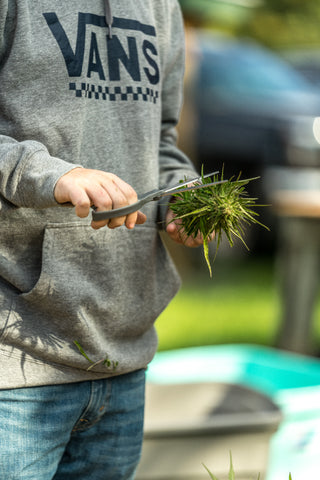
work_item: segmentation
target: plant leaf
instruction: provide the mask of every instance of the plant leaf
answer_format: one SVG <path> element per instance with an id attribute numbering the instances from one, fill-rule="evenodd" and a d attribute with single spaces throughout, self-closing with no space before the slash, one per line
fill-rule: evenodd
<path id="1" fill-rule="evenodd" d="M 206 236 L 203 241 L 203 247 L 204 255 L 206 262 L 208 266 L 210 277 L 211 279 L 212 277 L 212 271 L 210 263 L 209 254 L 209 246 L 208 239 Z"/>
<path id="2" fill-rule="evenodd" d="M 235 480 L 235 474 L 233 466 L 232 457 L 231 451 L 230 453 L 230 462 L 229 477 L 228 475 L 229 480 Z"/>
<path id="3" fill-rule="evenodd" d="M 84 350 L 81 346 L 78 341 L 74 341 L 74 343 L 77 347 L 82 355 L 91 363 L 94 364 L 94 363 L 87 355 Z"/>
<path id="4" fill-rule="evenodd" d="M 210 471 L 205 464 L 202 463 L 202 464 L 207 471 L 209 475 L 212 480 L 218 480 L 217 477 L 214 476 Z"/>

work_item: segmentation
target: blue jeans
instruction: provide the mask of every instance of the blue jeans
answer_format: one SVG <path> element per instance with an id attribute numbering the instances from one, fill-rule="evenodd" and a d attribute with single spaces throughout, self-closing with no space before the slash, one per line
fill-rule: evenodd
<path id="1" fill-rule="evenodd" d="M 140 458 L 143 434 L 145 371 L 140 370 L 135 372 L 108 379 L 72 384 L 26 388 L 0 391 L 0 480 L 132 480 Z"/>

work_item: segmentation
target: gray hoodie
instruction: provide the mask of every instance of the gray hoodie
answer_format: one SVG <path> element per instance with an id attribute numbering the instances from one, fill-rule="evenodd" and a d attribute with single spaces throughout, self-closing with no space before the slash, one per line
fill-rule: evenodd
<path id="1" fill-rule="evenodd" d="M 180 112 L 183 68 L 183 29 L 180 9 L 176 0 L 92 0 L 62 1 L 54 0 L 0 0 L 0 389 L 81 381 L 117 375 L 147 366 L 156 351 L 158 342 L 153 323 L 179 289 L 179 278 L 159 236 L 159 228 L 166 207 L 152 202 L 144 207 L 148 221 L 130 231 L 124 227 L 94 231 L 90 226 L 91 218 L 79 219 L 72 209 L 56 204 L 53 193 L 57 180 L 76 165 L 115 173 L 140 193 L 195 175 L 193 167 L 176 146 L 175 126 Z M 80 345 L 91 362 L 79 351 Z"/>

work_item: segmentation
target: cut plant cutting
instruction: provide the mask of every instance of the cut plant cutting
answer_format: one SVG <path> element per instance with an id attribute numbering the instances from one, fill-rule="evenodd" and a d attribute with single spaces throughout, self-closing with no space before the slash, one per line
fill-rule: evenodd
<path id="1" fill-rule="evenodd" d="M 259 214 L 252 208 L 264 206 L 256 203 L 257 199 L 249 197 L 246 187 L 250 181 L 256 180 L 259 177 L 248 179 L 240 179 L 241 174 L 235 179 L 223 180 L 223 171 L 219 180 L 218 174 L 211 178 L 202 176 L 201 183 L 206 184 L 214 182 L 220 182 L 203 188 L 179 192 L 173 195 L 173 200 L 169 206 L 175 216 L 172 221 L 179 221 L 179 227 L 183 233 L 187 238 L 191 236 L 195 238 L 199 233 L 202 235 L 204 256 L 209 269 L 210 277 L 212 277 L 212 272 L 211 263 L 209 257 L 209 243 L 213 234 L 215 235 L 216 247 L 213 263 L 215 259 L 222 240 L 223 232 L 232 248 L 234 244 L 234 238 L 239 238 L 246 248 L 249 249 L 244 239 L 246 225 L 258 224 L 268 230 L 270 229 L 258 220 Z"/>

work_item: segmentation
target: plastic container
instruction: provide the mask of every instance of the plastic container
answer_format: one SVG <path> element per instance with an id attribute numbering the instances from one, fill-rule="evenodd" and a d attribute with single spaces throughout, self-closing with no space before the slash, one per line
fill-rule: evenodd
<path id="1" fill-rule="evenodd" d="M 206 465 L 219 480 L 228 479 L 229 453 L 231 451 L 237 480 L 256 480 L 260 472 L 260 480 L 287 480 L 291 471 L 293 480 L 318 477 L 318 448 L 320 437 L 320 363 L 317 359 L 268 348 L 249 345 L 228 345 L 220 346 L 198 347 L 158 353 L 147 371 L 147 384 L 145 438 L 142 459 L 136 480 L 209 480 L 209 476 L 201 463 Z"/>
<path id="2" fill-rule="evenodd" d="M 257 472 L 260 472 L 260 480 L 264 479 L 269 453 L 270 438 L 278 428 L 281 418 L 280 410 L 268 396 L 239 385 L 216 383 L 156 384 L 148 383 L 146 397 L 145 437 L 141 462 L 136 480 L 176 480 L 180 479 L 201 480 L 209 480 L 209 476 L 203 465 L 204 463 L 219 479 L 228 479 L 229 451 L 231 451 L 239 480 L 257 479 Z"/>
<path id="3" fill-rule="evenodd" d="M 248 345 L 223 345 L 215 346 L 188 348 L 158 353 L 148 368 L 147 377 L 150 382 L 157 383 L 220 382 L 234 383 L 244 385 L 272 396 L 280 390 L 287 389 L 320 385 L 320 362 L 316 359 L 271 348 Z"/>

